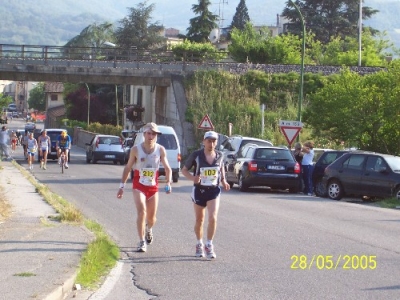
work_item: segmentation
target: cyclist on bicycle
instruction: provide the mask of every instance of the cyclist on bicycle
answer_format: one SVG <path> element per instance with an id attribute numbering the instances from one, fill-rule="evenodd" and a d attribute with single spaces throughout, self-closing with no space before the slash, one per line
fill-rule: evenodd
<path id="1" fill-rule="evenodd" d="M 64 152 L 65 154 L 65 167 L 67 170 L 68 166 L 68 154 L 71 147 L 71 139 L 69 135 L 68 135 L 66 131 L 62 131 L 61 135 L 57 137 L 57 146 L 56 144 L 57 149 L 58 163 L 61 164 L 61 153 Z"/>

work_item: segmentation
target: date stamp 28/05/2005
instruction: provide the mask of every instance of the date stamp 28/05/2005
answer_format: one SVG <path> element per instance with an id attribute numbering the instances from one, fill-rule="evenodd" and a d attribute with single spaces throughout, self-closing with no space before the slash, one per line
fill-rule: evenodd
<path id="1" fill-rule="evenodd" d="M 346 270 L 359 270 L 357 269 L 366 270 L 373 270 L 377 268 L 377 257 L 374 255 L 336 255 L 338 256 L 330 255 L 314 255 L 307 257 L 307 255 L 291 255 L 291 269 L 308 270 L 315 268 L 319 270 L 324 270 L 322 269 L 331 270 L 341 269 Z"/>

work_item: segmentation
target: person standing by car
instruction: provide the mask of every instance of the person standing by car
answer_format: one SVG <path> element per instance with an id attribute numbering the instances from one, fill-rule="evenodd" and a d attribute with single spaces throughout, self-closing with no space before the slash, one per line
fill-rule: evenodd
<path id="1" fill-rule="evenodd" d="M 29 134 L 28 130 L 25 130 L 25 133 L 22 139 L 23 149 L 24 151 L 24 155 L 25 159 L 28 159 L 27 149 L 28 145 Z"/>
<path id="2" fill-rule="evenodd" d="M 57 150 L 58 164 L 61 164 L 61 153 L 64 152 L 65 154 L 65 168 L 67 169 L 69 168 L 68 163 L 68 154 L 71 147 L 71 139 L 67 132 L 68 131 L 62 131 L 62 133 L 58 136 L 56 146 Z"/>
<path id="3" fill-rule="evenodd" d="M 29 137 L 27 141 L 27 149 L 28 161 L 28 165 L 30 170 L 33 170 L 34 157 L 37 151 L 38 146 L 37 141 L 34 137 L 34 136 L 33 132 L 29 132 Z"/>
<path id="4" fill-rule="evenodd" d="M 16 147 L 18 139 L 17 135 L 16 135 L 15 131 L 12 131 L 11 136 L 11 146 L 12 152 L 13 154 L 16 150 Z"/>
<path id="5" fill-rule="evenodd" d="M 304 185 L 304 193 L 308 195 L 308 196 L 312 196 L 313 194 L 312 171 L 313 172 L 314 144 L 312 141 L 308 141 L 303 145 L 302 150 L 303 156 L 301 169 L 302 169 Z"/>
<path id="6" fill-rule="evenodd" d="M 49 136 L 47 135 L 46 130 L 42 130 L 41 134 L 38 138 L 39 150 L 39 155 L 41 159 L 40 164 L 40 168 L 43 168 L 45 171 L 47 167 L 47 158 L 48 150 L 50 149 L 51 145 L 51 141 Z"/>
<path id="7" fill-rule="evenodd" d="M 219 151 L 215 150 L 218 138 L 218 134 L 213 131 L 209 131 L 204 134 L 203 143 L 204 147 L 190 154 L 186 161 L 182 170 L 183 175 L 194 183 L 194 185 L 191 197 L 194 203 L 195 219 L 195 224 L 194 229 L 197 240 L 195 257 L 204 257 L 204 249 L 208 258 L 217 258 L 214 251 L 213 240 L 217 226 L 217 218 L 219 207 L 221 190 L 220 183 L 226 191 L 230 190 L 230 186 L 225 179 L 225 170 L 223 162 L 223 154 Z M 203 244 L 203 227 L 206 208 L 208 212 L 207 241 L 205 247 Z M 193 175 L 189 171 L 194 167 Z"/>
<path id="8" fill-rule="evenodd" d="M 166 151 L 164 147 L 157 143 L 157 135 L 162 134 L 155 123 L 148 123 L 143 127 L 144 141 L 141 143 L 131 148 L 129 160 L 123 171 L 122 177 L 119 189 L 117 194 L 117 198 L 122 198 L 124 189 L 128 176 L 133 167 L 134 172 L 133 183 L 133 196 L 137 211 L 137 229 L 140 241 L 137 250 L 139 252 L 146 252 L 147 248 L 147 244 L 153 243 L 153 234 L 152 229 L 155 223 L 159 197 L 158 188 L 158 177 L 160 161 L 164 165 L 165 171 L 166 184 L 165 189 L 166 193 L 171 193 L 172 170 L 167 159 Z"/>
<path id="9" fill-rule="evenodd" d="M 7 160 L 8 159 L 10 158 L 8 145 L 9 141 L 9 136 L 8 131 L 6 126 L 2 126 L 2 128 L 0 132 L 0 154 L 2 157 L 5 156 Z"/>
<path id="10" fill-rule="evenodd" d="M 298 163 L 300 165 L 300 169 L 302 166 L 302 162 L 304 153 L 302 151 L 302 145 L 300 142 L 296 142 L 294 146 L 294 150 L 293 154 L 295 159 Z M 301 175 L 300 179 L 300 184 L 299 191 L 303 191 L 303 184 L 304 186 L 302 175 Z M 300 171 L 300 174 L 302 174 L 302 168 Z"/>

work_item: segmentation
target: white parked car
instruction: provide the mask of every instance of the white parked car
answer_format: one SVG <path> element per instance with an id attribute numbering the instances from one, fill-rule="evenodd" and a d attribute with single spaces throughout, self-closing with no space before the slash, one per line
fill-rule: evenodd
<path id="1" fill-rule="evenodd" d="M 98 161 L 112 161 L 115 165 L 119 162 L 122 166 L 125 162 L 125 152 L 122 145 L 122 141 L 120 137 L 112 135 L 95 135 L 92 139 L 90 143 L 86 143 L 86 162 L 95 164 Z"/>

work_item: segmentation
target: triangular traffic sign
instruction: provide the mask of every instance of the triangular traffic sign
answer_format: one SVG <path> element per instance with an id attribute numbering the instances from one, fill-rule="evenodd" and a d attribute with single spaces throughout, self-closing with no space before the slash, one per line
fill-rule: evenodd
<path id="1" fill-rule="evenodd" d="M 198 124 L 198 129 L 200 129 L 213 130 L 214 128 L 214 127 L 208 115 L 206 114 L 203 118 L 199 125 Z"/>
<path id="2" fill-rule="evenodd" d="M 302 128 L 301 127 L 285 126 L 280 126 L 285 137 L 289 145 L 291 145 L 294 140 L 297 136 Z"/>

